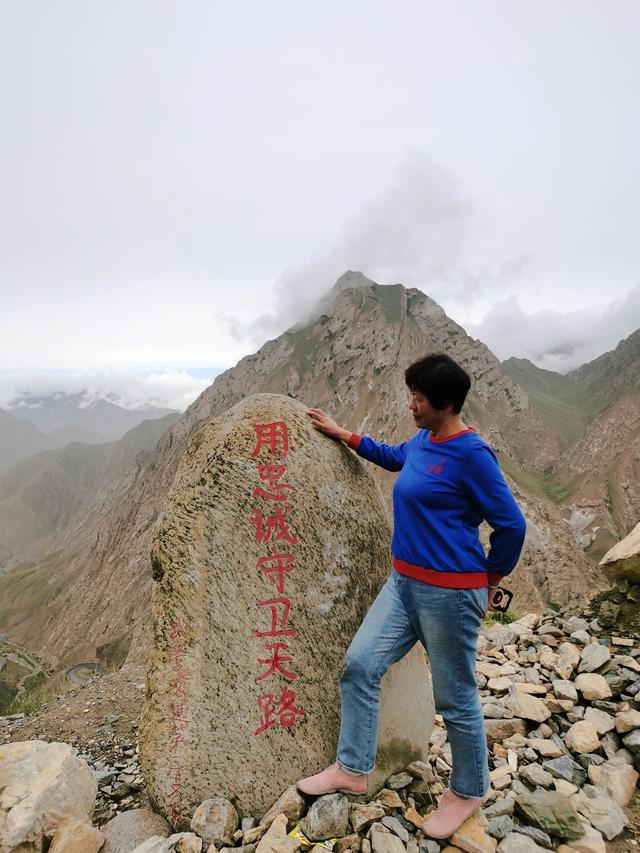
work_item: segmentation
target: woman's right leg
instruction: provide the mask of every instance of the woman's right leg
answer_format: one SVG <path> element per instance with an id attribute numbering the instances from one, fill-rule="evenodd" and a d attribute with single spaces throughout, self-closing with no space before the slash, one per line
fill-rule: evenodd
<path id="1" fill-rule="evenodd" d="M 357 773 L 369 773 L 375 765 L 377 745 L 380 691 L 381 679 L 390 665 L 405 656 L 418 640 L 399 594 L 396 581 L 398 573 L 393 572 L 379 593 L 356 634 L 346 654 L 344 670 L 340 680 L 342 703 L 341 727 L 336 759 L 342 767 Z"/>

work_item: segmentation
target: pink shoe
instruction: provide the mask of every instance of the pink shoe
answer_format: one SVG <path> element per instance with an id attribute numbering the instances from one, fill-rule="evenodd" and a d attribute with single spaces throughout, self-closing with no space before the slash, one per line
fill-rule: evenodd
<path id="1" fill-rule="evenodd" d="M 337 762 L 321 772 L 296 782 L 298 790 L 305 794 L 315 796 L 338 792 L 349 794 L 363 794 L 367 792 L 368 786 L 368 774 L 354 774 L 346 772 Z"/>
<path id="2" fill-rule="evenodd" d="M 480 809 L 482 802 L 482 798 L 463 798 L 458 796 L 448 788 L 441 798 L 438 808 L 429 817 L 422 826 L 422 831 L 427 835 L 435 838 L 446 839 L 459 829 L 465 821 Z"/>

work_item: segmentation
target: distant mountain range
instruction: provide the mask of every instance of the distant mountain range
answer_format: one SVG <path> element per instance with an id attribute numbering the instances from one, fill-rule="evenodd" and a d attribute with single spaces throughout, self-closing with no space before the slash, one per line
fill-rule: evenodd
<path id="1" fill-rule="evenodd" d="M 72 394 L 58 392 L 45 396 L 21 396 L 13 400 L 9 409 L 0 409 L 0 473 L 20 460 L 42 450 L 60 447 L 75 441 L 87 444 L 97 444 L 115 441 L 143 421 L 160 418 L 172 413 L 172 409 L 149 407 L 138 409 L 128 409 L 103 399 L 90 399 L 85 392 Z"/>
<path id="2" fill-rule="evenodd" d="M 316 318 L 287 331 L 219 376 L 172 425 L 156 421 L 112 444 L 109 451 L 75 445 L 21 462 L 0 478 L 0 572 L 0 630 L 54 666 L 92 659 L 97 646 L 112 642 L 129 653 L 131 660 L 143 660 L 149 646 L 151 577 L 149 561 L 149 533 L 170 487 L 181 456 L 197 430 L 243 398 L 259 391 L 282 393 L 331 412 L 344 426 L 391 443 L 405 440 L 416 430 L 408 411 L 404 367 L 428 351 L 446 351 L 470 372 L 474 383 L 462 416 L 494 446 L 528 520 L 528 535 L 522 561 L 510 581 L 516 593 L 515 611 L 538 609 L 549 601 L 579 606 L 605 583 L 594 562 L 606 542 L 625 535 L 640 518 L 638 451 L 640 409 L 638 331 L 612 351 L 564 378 L 514 358 L 502 365 L 484 344 L 468 336 L 429 296 L 401 285 L 381 286 L 352 271 L 344 275 L 325 298 Z M 388 502 L 394 476 L 369 466 Z"/>
<path id="3" fill-rule="evenodd" d="M 548 429 L 562 437 L 562 452 L 550 461 L 545 473 L 548 482 L 555 482 L 555 496 L 564 508 L 564 516 L 569 519 L 578 539 L 594 561 L 599 560 L 614 543 L 627 534 L 640 519 L 640 330 L 636 330 L 611 351 L 563 376 L 540 369 L 527 360 L 510 359 L 503 363 L 505 370 L 526 392 L 539 416 Z"/>

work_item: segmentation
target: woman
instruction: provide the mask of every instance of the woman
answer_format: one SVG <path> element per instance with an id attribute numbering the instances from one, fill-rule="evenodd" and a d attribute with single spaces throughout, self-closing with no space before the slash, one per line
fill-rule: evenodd
<path id="1" fill-rule="evenodd" d="M 420 641 L 429 654 L 436 711 L 443 716 L 452 752 L 451 784 L 422 828 L 426 835 L 445 839 L 479 808 L 489 786 L 487 750 L 482 713 L 475 677 L 475 659 L 480 620 L 493 601 L 500 579 L 512 571 L 518 561 L 525 535 L 525 521 L 502 475 L 494 451 L 460 420 L 460 413 L 471 383 L 468 374 L 447 355 L 433 353 L 411 365 L 404 374 L 411 396 L 409 405 L 418 431 L 409 441 L 399 445 L 386 445 L 339 427 L 325 412 L 314 407 L 308 411 L 316 429 L 343 441 L 365 459 L 391 471 L 400 471 L 393 489 L 394 531 L 392 544 L 393 572 L 377 597 L 347 651 L 341 680 L 342 718 L 336 763 L 320 773 L 299 781 L 298 789 L 311 796 L 338 791 L 361 794 L 367 791 L 367 775 L 375 765 L 380 684 L 384 672 Z M 478 526 L 485 519 L 493 528 L 487 557 L 480 543 Z"/>

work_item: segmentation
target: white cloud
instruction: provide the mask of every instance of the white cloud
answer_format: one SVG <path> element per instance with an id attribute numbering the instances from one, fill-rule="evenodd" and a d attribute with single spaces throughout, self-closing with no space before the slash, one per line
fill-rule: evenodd
<path id="1" fill-rule="evenodd" d="M 563 373 L 581 365 L 616 347 L 619 341 L 640 327 L 640 285 L 636 285 L 625 297 L 600 307 L 564 312 L 543 310 L 528 314 L 521 307 L 516 296 L 512 296 L 497 304 L 476 324 L 467 324 L 468 333 L 481 339 L 501 360 L 512 356 L 527 358 L 542 368 Z"/>
<path id="2" fill-rule="evenodd" d="M 17 397 L 24 398 L 43 396 L 59 393 L 75 394 L 84 393 L 86 400 L 104 398 L 126 408 L 164 407 L 183 411 L 212 381 L 216 371 L 211 370 L 211 377 L 197 377 L 184 370 L 152 372 L 142 377 L 125 371 L 84 372 L 63 371 L 49 372 L 44 371 L 35 373 L 11 371 L 0 372 L 0 408 L 9 408 Z"/>
<path id="3" fill-rule="evenodd" d="M 358 270 L 379 283 L 398 283 L 419 288 L 437 300 L 446 295 L 448 303 L 464 302 L 467 306 L 489 290 L 507 286 L 520 277 L 529 264 L 527 257 L 508 258 L 497 270 L 472 266 L 466 257 L 466 245 L 475 220 L 474 206 L 451 173 L 421 151 L 410 150 L 396 169 L 389 186 L 377 196 L 367 202 L 344 225 L 341 233 L 332 246 L 316 255 L 307 264 L 284 272 L 276 283 L 273 311 L 247 324 L 226 316 L 231 333 L 237 338 L 257 343 L 308 317 L 321 298 L 346 270 Z"/>

